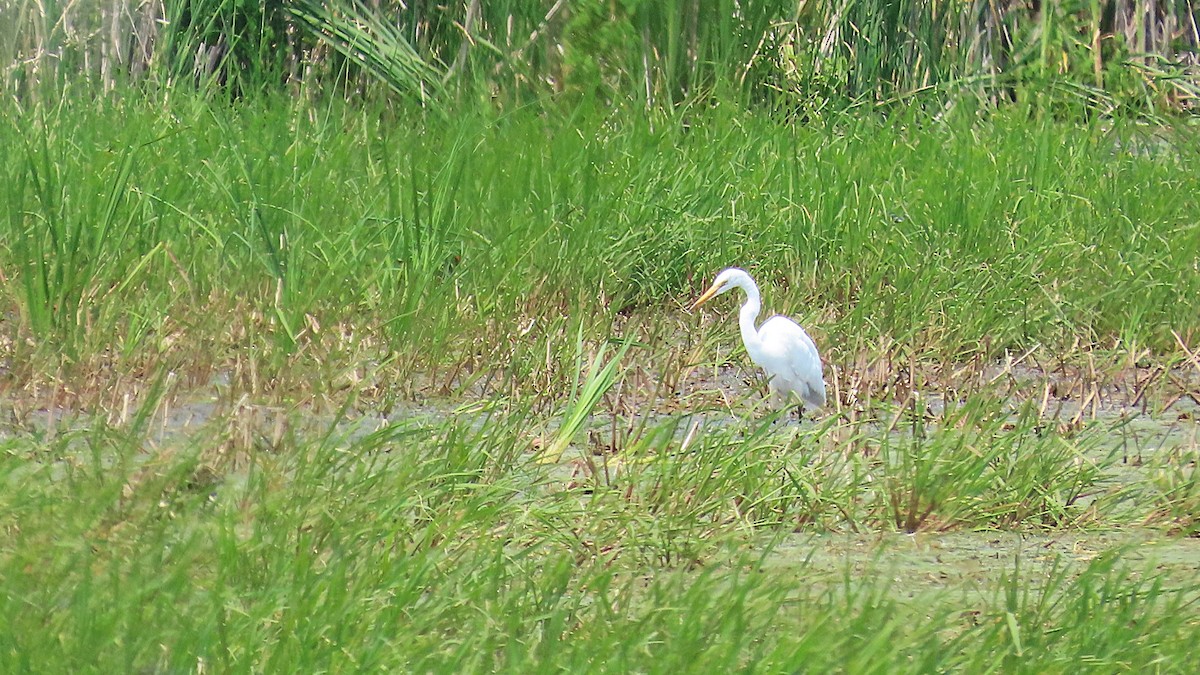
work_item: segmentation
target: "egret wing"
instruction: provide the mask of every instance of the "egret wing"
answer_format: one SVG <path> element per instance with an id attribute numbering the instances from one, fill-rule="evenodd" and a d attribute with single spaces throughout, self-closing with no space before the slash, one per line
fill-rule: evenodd
<path id="1" fill-rule="evenodd" d="M 759 336 L 770 363 L 761 364 L 775 380 L 775 387 L 783 392 L 792 391 L 806 402 L 818 407 L 824 405 L 826 398 L 821 360 L 814 342 L 800 326 L 787 317 L 775 316 L 764 323 L 759 330 Z"/>

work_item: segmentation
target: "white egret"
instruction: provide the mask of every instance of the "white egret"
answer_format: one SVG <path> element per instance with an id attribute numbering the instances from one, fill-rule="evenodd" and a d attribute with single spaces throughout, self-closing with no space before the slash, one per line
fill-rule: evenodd
<path id="1" fill-rule="evenodd" d="M 794 394 L 806 403 L 819 408 L 827 401 L 820 358 L 814 342 L 798 324 L 784 316 L 773 316 L 756 329 L 755 322 L 761 310 L 761 297 L 757 286 L 748 273 L 738 268 L 728 268 L 719 273 L 713 284 L 692 306 L 693 310 L 714 297 L 735 288 L 740 288 L 746 293 L 746 299 L 739 312 L 739 321 L 742 339 L 750 359 L 766 372 L 772 396 Z"/>

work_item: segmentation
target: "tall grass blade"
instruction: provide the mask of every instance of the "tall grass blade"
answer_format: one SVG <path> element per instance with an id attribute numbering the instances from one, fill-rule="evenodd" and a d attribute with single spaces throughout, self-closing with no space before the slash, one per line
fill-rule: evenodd
<path id="1" fill-rule="evenodd" d="M 340 53 L 398 94 L 416 101 L 423 106 L 438 112 L 442 110 L 438 101 L 444 73 L 420 55 L 396 26 L 387 20 L 379 9 L 372 9 L 359 0 L 332 2 L 325 0 L 300 0 L 287 8 L 291 15 L 305 30 Z"/>
<path id="2" fill-rule="evenodd" d="M 576 438 L 604 396 L 617 381 L 618 369 L 630 346 L 627 342 L 621 345 L 611 359 L 605 360 L 608 344 L 602 342 L 589 367 L 581 388 L 573 392 L 554 439 L 536 459 L 541 463 L 558 463 L 569 446 Z M 582 341 L 578 344 L 582 350 Z"/>

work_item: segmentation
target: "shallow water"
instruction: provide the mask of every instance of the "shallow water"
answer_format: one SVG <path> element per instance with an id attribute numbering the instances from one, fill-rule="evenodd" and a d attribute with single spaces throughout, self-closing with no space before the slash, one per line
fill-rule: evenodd
<path id="1" fill-rule="evenodd" d="M 886 574 L 901 594 L 914 599 L 931 590 L 991 588 L 1019 562 L 1024 570 L 1057 563 L 1080 567 L 1104 552 L 1120 550 L 1123 561 L 1193 583 L 1200 566 L 1200 539 L 1168 536 L 1162 528 L 1128 527 L 1088 530 L 918 533 L 911 535 L 883 532 L 861 534 L 801 532 L 791 535 L 768 556 L 768 564 L 787 574 L 793 567 L 806 583 L 836 584 L 847 575 Z M 158 407 L 146 431 L 144 461 L 153 457 L 163 446 L 192 443 L 196 438 L 218 434 L 241 435 L 245 447 L 279 448 L 291 440 L 332 431 L 339 445 L 349 446 L 381 428 L 400 427 L 433 433 L 449 421 L 479 431 L 493 415 L 505 416 L 504 402 L 480 401 L 465 405 L 433 401 L 403 403 L 388 410 L 347 410 L 341 416 L 294 407 L 257 405 L 245 399 L 230 403 L 215 387 Z M 1046 423 L 1065 424 L 1064 439 L 1074 433 L 1099 434 L 1100 442 L 1081 445 L 1090 461 L 1104 461 L 1104 492 L 1145 486 L 1167 458 L 1200 453 L 1200 407 L 1192 396 L 1173 396 L 1168 405 L 1131 407 L 1115 395 L 1086 404 L 1066 397 L 1047 409 Z M 682 444 L 689 434 L 737 434 L 771 411 L 754 389 L 762 385 L 741 368 L 727 367 L 687 384 L 689 393 L 639 409 L 618 405 L 592 417 L 586 437 L 581 437 L 549 476 L 564 485 L 577 479 L 582 456 L 611 456 L 633 437 L 655 427 L 667 427 L 671 445 Z M 22 420 L 0 424 L 0 439 L 69 437 L 63 448 L 80 447 L 95 419 L 77 411 L 50 409 L 30 412 Z M 779 420 L 770 432 L 781 437 L 815 429 L 831 415 L 850 413 L 828 410 Z M 558 414 L 530 418 L 515 427 L 529 432 L 531 454 L 539 433 L 543 440 L 558 431 Z M 947 406 L 943 392 L 920 395 L 928 416 L 936 422 Z M 217 480 L 236 486 L 243 478 L 235 465 Z M 1019 401 L 1001 403 L 1015 419 Z M 61 457 L 39 456 L 33 464 L 55 463 Z M 877 421 L 870 423 L 879 434 L 894 434 Z M 1070 425 L 1077 420 L 1087 420 L 1082 432 Z M 29 471 L 11 473 L 10 480 L 21 480 Z"/>
<path id="2" fill-rule="evenodd" d="M 1137 573 L 1160 573 L 1179 588 L 1197 589 L 1197 572 L 1200 568 L 1200 539 L 1172 537 L 1140 528 L 1089 531 L 1033 532 L 962 531 L 939 533 L 809 534 L 801 533 L 790 536 L 767 557 L 766 566 L 777 571 L 795 570 L 808 584 L 840 585 L 846 577 L 865 580 L 878 577 L 903 598 L 919 599 L 934 591 L 956 590 L 965 593 L 995 589 L 1018 569 L 1031 580 L 1043 576 L 1057 565 L 1064 566 L 1068 574 L 1078 572 L 1100 556 L 1119 552 L 1123 565 Z"/>

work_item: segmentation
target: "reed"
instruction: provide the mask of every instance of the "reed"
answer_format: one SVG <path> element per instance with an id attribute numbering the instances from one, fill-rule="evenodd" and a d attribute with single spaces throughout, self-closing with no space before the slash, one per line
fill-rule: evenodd
<path id="1" fill-rule="evenodd" d="M 68 84 L 104 92 L 127 82 L 156 86 L 187 83 L 237 96 L 267 89 L 331 90 L 362 97 L 379 83 L 392 93 L 443 112 L 452 100 L 484 97 L 510 105 L 561 94 L 663 106 L 732 93 L 742 100 L 766 100 L 804 113 L 848 106 L 892 107 L 920 102 L 936 109 L 961 101 L 992 106 L 1015 100 L 1036 100 L 1053 112 L 1160 113 L 1194 110 L 1197 93 L 1197 8 L 1192 0 L 1020 3 L 1001 5 L 980 0 L 872 0 L 804 3 L 715 1 L 523 3 L 516 2 L 398 3 L 391 0 L 275 0 L 259 4 L 219 0 L 113 0 L 103 3 L 53 3 L 5 0 L 6 29 L 0 36 L 4 86 L 11 95 L 40 96 Z"/>

